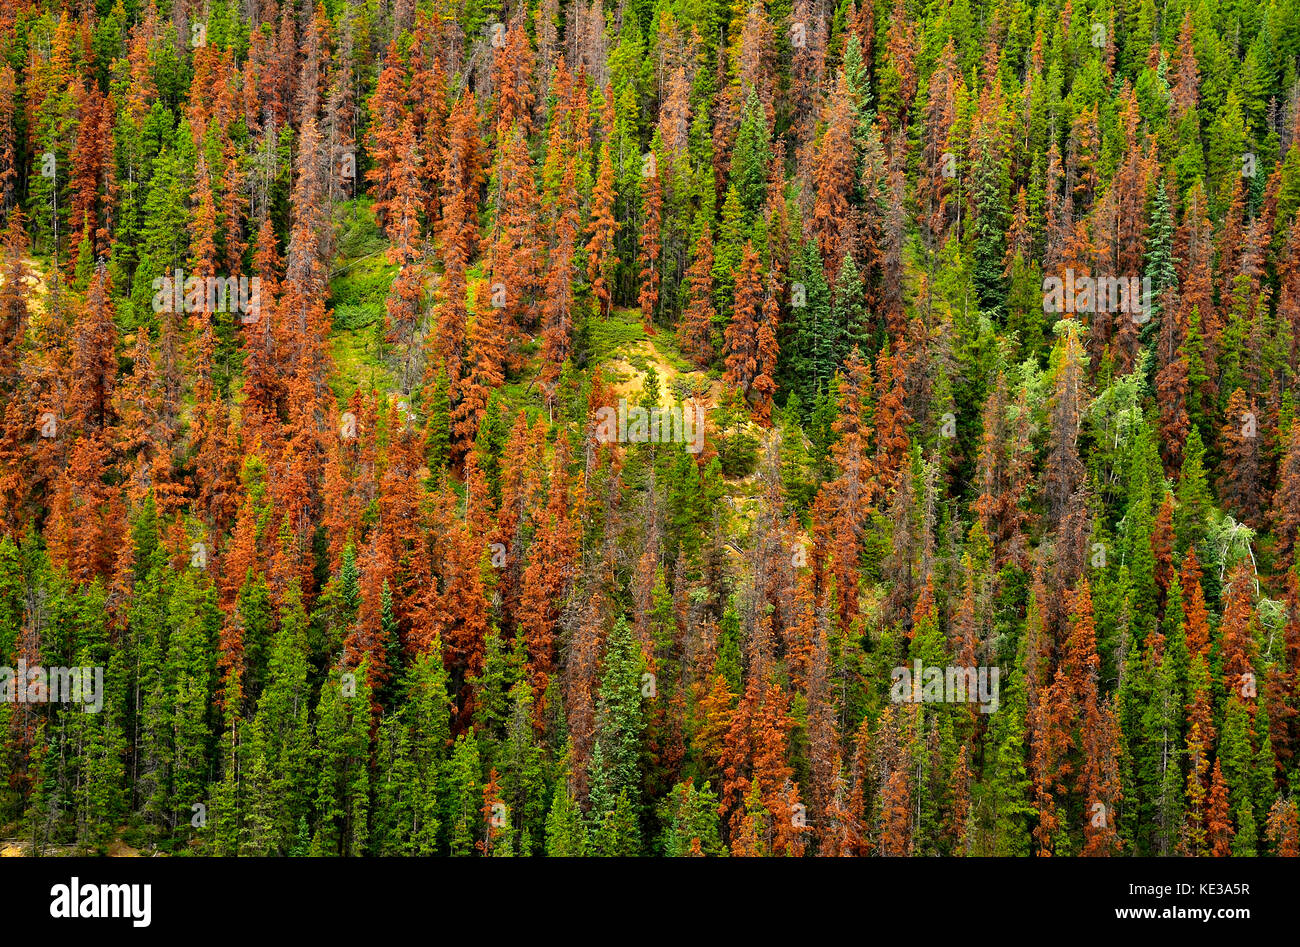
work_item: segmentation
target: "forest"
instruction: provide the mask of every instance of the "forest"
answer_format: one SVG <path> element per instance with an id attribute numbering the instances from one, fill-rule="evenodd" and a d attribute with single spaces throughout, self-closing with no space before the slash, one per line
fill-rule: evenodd
<path id="1" fill-rule="evenodd" d="M 0 854 L 221 856 L 1299 856 L 1300 848 L 1300 37 L 1297 0 L 0 0 Z"/>

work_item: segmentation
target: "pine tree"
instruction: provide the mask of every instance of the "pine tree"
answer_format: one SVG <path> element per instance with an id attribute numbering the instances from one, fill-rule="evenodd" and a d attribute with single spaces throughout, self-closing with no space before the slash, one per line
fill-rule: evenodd
<path id="1" fill-rule="evenodd" d="M 730 322 L 726 329 L 724 343 L 725 381 L 737 388 L 742 395 L 747 397 L 758 371 L 758 334 L 763 296 L 758 255 L 751 244 L 746 243 L 740 265 L 740 270 L 736 281 L 735 298 Z"/>
<path id="2" fill-rule="evenodd" d="M 586 247 L 588 258 L 588 277 L 593 291 L 599 302 L 601 315 L 608 318 L 612 304 L 612 292 L 610 281 L 617 259 L 614 243 L 617 225 L 613 217 L 615 196 L 614 191 L 614 175 L 609 145 L 607 141 L 602 144 L 600 154 L 600 164 L 592 200 L 591 220 L 589 226 L 591 238 Z"/>

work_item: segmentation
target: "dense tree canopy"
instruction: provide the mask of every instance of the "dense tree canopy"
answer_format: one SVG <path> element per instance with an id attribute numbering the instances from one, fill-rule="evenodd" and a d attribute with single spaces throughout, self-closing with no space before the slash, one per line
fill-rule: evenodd
<path id="1" fill-rule="evenodd" d="M 219 855 L 1297 855 L 1300 788 L 1300 342 L 1300 2 L 1296 0 L 631 0 L 316 0 L 0 0 L 0 669 L 0 837 L 26 851 L 139 849 Z M 103 674 L 95 710 L 26 688 L 23 669 L 84 667 Z"/>

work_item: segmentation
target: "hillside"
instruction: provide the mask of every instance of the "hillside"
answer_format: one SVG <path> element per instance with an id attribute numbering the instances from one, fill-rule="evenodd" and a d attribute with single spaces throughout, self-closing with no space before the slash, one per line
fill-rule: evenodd
<path id="1" fill-rule="evenodd" d="M 467 2 L 445 0 L 0 0 L 0 856 L 1294 856 L 1300 853 L 1300 171 L 1300 0 L 735 0 Z"/>

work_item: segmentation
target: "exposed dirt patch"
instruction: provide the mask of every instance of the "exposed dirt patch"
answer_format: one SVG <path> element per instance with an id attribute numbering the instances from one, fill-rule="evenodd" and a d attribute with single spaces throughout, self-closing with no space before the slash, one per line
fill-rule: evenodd
<path id="1" fill-rule="evenodd" d="M 632 400 L 639 398 L 644 390 L 646 374 L 637 364 L 652 365 L 659 377 L 659 404 L 668 409 L 677 403 L 674 393 L 675 382 L 682 378 L 689 380 L 693 387 L 707 386 L 707 398 L 702 402 L 707 411 L 716 407 L 721 390 L 721 381 L 707 379 L 707 375 L 702 371 L 681 372 L 661 354 L 651 340 L 641 340 L 624 348 L 621 353 L 605 361 L 606 375 L 617 396 Z"/>
<path id="2" fill-rule="evenodd" d="M 123 841 L 119 838 L 112 841 L 109 846 L 107 853 L 109 857 L 142 857 L 140 852 Z"/>
<path id="3" fill-rule="evenodd" d="M 31 315 L 35 315 L 44 312 L 45 305 L 44 301 L 48 291 L 43 266 L 31 257 L 24 257 L 23 262 L 28 271 L 27 277 L 22 281 L 29 291 L 24 295 Z M 4 272 L 0 270 L 0 285 L 4 285 L 5 279 Z"/>

